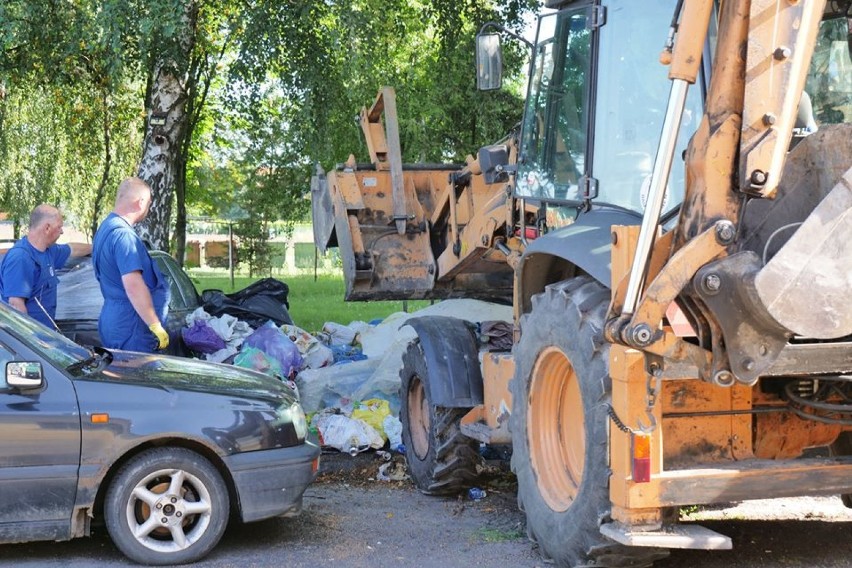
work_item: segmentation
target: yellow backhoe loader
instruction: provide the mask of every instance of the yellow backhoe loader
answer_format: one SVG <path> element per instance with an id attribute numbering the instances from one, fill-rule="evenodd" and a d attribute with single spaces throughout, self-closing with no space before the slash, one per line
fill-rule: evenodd
<path id="1" fill-rule="evenodd" d="M 402 165 L 392 89 L 385 89 L 361 117 L 372 163 L 349 162 L 314 179 L 314 222 L 318 246 L 340 246 L 349 299 L 472 297 L 513 302 L 515 317 L 512 351 L 481 351 L 470 325 L 452 317 L 410 319 L 418 337 L 408 346 L 401 375 L 403 433 L 411 475 L 424 493 L 454 493 L 474 482 L 479 444 L 511 441 L 519 504 L 541 552 L 560 566 L 648 566 L 672 548 L 731 549 L 732 539 L 695 524 L 678 523 L 681 507 L 771 497 L 838 494 L 852 507 L 852 312 L 848 301 L 852 268 L 852 0 L 600 0 L 547 2 L 555 11 L 539 18 L 521 130 L 458 166 Z M 500 26 L 486 25 L 497 32 L 476 38 L 479 88 L 500 87 Z"/>

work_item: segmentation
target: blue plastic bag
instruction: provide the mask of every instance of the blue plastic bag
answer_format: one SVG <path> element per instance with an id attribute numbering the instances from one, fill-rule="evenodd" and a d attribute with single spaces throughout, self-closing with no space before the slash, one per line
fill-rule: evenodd
<path id="1" fill-rule="evenodd" d="M 331 348 L 334 359 L 334 364 L 338 364 L 345 363 L 367 359 L 367 356 L 363 354 L 361 347 L 356 345 L 332 345 Z"/>
<path id="2" fill-rule="evenodd" d="M 252 347 L 260 350 L 280 365 L 281 375 L 286 378 L 292 377 L 302 366 L 302 358 L 297 346 L 280 330 L 276 324 L 270 321 L 259 328 L 245 340 L 243 348 Z"/>

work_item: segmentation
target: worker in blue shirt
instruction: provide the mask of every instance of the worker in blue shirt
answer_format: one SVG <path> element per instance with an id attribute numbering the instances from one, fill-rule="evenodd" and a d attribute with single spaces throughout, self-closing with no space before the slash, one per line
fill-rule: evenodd
<path id="1" fill-rule="evenodd" d="M 165 349 L 169 343 L 169 337 L 162 324 L 166 317 L 170 291 L 168 283 L 149 254 L 147 248 L 133 227 L 146 218 L 152 199 L 151 188 L 142 180 L 132 176 L 121 182 L 117 192 L 114 209 L 100 225 L 94 238 L 93 265 L 104 299 L 104 303 L 99 320 L 99 334 L 104 347 L 151 353 L 158 349 Z"/>
<path id="2" fill-rule="evenodd" d="M 42 203 L 31 212 L 27 235 L 18 240 L 6 254 L 0 264 L 0 294 L 3 300 L 22 313 L 26 313 L 49 328 L 56 329 L 54 321 L 56 315 L 58 278 L 55 272 L 62 268 L 71 256 L 84 256 L 91 253 L 92 246 L 86 243 L 56 244 L 63 231 L 64 220 L 60 211 L 56 207 Z"/>

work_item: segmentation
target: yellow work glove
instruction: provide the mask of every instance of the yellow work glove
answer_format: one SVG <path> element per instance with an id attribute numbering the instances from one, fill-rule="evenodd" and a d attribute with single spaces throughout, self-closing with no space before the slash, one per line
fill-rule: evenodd
<path id="1" fill-rule="evenodd" d="M 154 334 L 158 341 L 158 346 L 156 347 L 160 350 L 163 350 L 167 348 L 169 344 L 169 338 L 168 334 L 159 321 L 157 321 L 149 326 L 149 330 Z"/>

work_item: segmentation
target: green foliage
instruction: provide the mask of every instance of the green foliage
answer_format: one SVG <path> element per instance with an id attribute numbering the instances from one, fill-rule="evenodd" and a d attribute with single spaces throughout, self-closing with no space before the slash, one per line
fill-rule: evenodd
<path id="1" fill-rule="evenodd" d="M 271 271 L 271 262 L 272 252 L 269 240 L 269 233 L 266 223 L 252 215 L 247 219 L 239 221 L 235 227 L 235 233 L 239 238 L 239 264 L 248 265 L 250 278 L 259 275 L 269 275 Z"/>
<path id="2" fill-rule="evenodd" d="M 0 206 L 17 217 L 41 199 L 65 205 L 85 228 L 93 226 L 112 204 L 111 198 L 119 179 L 135 172 L 142 146 L 148 97 L 155 68 L 164 64 L 185 80 L 188 121 L 179 167 L 176 196 L 180 216 L 185 202 L 190 213 L 221 218 L 235 202 L 249 215 L 252 232 L 278 221 L 292 223 L 308 219 L 309 203 L 305 198 L 315 163 L 329 167 L 353 154 L 366 159 L 366 148 L 354 117 L 384 84 L 396 87 L 404 161 L 460 161 L 479 146 L 499 139 L 516 124 L 521 114 L 520 86 L 497 93 L 478 93 L 474 87 L 474 34 L 489 19 L 520 31 L 523 16 L 538 4 L 533 0 L 500 0 L 458 3 L 447 0 L 354 0 L 350 2 L 257 0 L 246 2 L 231 0 L 9 0 L 0 3 L 0 201 Z M 527 54 L 507 41 L 505 57 L 507 76 L 516 76 Z M 259 244 L 252 263 L 262 266 L 262 235 L 246 236 Z"/>

